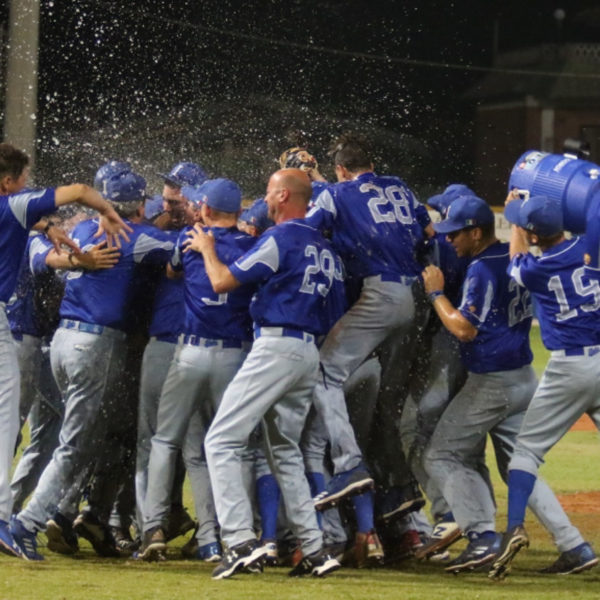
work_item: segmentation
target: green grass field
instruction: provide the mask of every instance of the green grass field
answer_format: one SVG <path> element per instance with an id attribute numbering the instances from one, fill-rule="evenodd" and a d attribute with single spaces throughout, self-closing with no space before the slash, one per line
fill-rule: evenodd
<path id="1" fill-rule="evenodd" d="M 488 581 L 484 573 L 473 573 L 456 576 L 445 574 L 440 566 L 418 563 L 410 559 L 394 567 L 375 570 L 341 570 L 322 580 L 290 580 L 283 568 L 268 569 L 263 575 L 239 575 L 230 580 L 213 582 L 210 577 L 211 567 L 179 559 L 179 548 L 187 539 L 178 538 L 169 546 L 169 561 L 158 564 L 138 563 L 132 560 L 99 559 L 84 540 L 80 555 L 75 558 L 63 557 L 41 548 L 47 559 L 44 563 L 30 563 L 0 555 L 0 599 L 20 600 L 95 599 L 168 599 L 195 598 L 222 600 L 272 598 L 276 600 L 303 599 L 351 600 L 380 599 L 424 600 L 461 598 L 465 600 L 494 599 L 528 600 L 568 598 L 600 598 L 600 567 L 572 577 L 540 575 L 535 571 L 554 561 L 557 554 L 548 535 L 529 513 L 527 524 L 532 546 L 518 555 L 513 572 L 505 581 L 498 583 Z M 556 492 L 563 495 L 600 489 L 597 475 L 598 441 L 596 432 L 570 432 L 548 456 L 541 472 Z M 599 506 L 584 512 L 572 513 L 572 520 L 593 545 L 600 548 Z M 498 512 L 497 527 L 504 529 L 506 512 L 506 488 L 499 480 L 491 454 L 490 461 L 497 493 Z M 534 332 L 533 342 L 538 372 L 544 367 L 546 356 Z M 463 540 L 451 548 L 454 555 L 466 545 Z"/>

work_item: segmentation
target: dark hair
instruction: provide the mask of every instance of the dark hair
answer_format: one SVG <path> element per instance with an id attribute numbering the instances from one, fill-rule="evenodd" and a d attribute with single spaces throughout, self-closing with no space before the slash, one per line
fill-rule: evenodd
<path id="1" fill-rule="evenodd" d="M 371 168 L 372 161 L 371 157 L 372 151 L 369 143 L 364 136 L 348 132 L 343 134 L 333 142 L 331 149 L 329 153 L 335 165 L 340 165 L 352 172 Z"/>
<path id="2" fill-rule="evenodd" d="M 0 177 L 10 176 L 16 179 L 20 177 L 26 167 L 29 163 L 29 157 L 22 151 L 10 144 L 6 143 L 0 143 Z"/>
<path id="3" fill-rule="evenodd" d="M 128 219 L 135 216 L 139 208 L 142 206 L 143 200 L 138 201 L 110 202 L 111 205 L 120 217 L 123 218 Z"/>
<path id="4" fill-rule="evenodd" d="M 481 229 L 484 238 L 487 239 L 491 238 L 491 237 L 495 236 L 495 220 L 490 223 L 484 224 L 476 226 Z"/>

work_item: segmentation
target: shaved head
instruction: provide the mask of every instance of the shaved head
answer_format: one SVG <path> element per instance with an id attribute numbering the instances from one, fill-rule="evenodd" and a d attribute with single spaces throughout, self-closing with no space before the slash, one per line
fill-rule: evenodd
<path id="1" fill-rule="evenodd" d="M 303 170 L 292 168 L 282 169 L 274 173 L 271 178 L 276 186 L 289 190 L 290 194 L 294 200 L 301 200 L 307 206 L 312 194 L 312 188 L 310 180 L 307 174 Z"/>

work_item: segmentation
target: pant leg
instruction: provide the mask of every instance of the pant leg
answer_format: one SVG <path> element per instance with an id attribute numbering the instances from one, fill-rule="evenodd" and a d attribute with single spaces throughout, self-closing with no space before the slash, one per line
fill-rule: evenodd
<path id="1" fill-rule="evenodd" d="M 11 515 L 13 502 L 10 486 L 10 477 L 15 445 L 19 429 L 19 410 L 20 388 L 19 368 L 15 344 L 9 329 L 4 306 L 0 304 L 0 519 L 8 521 Z"/>

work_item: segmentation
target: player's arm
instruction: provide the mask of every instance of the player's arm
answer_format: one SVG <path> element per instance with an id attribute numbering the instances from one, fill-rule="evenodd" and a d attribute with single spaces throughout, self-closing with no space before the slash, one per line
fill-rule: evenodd
<path id="1" fill-rule="evenodd" d="M 98 212 L 101 216 L 99 229 L 96 236 L 106 233 L 108 244 L 110 246 L 120 246 L 119 237 L 129 241 L 127 233 L 132 231 L 131 227 L 125 223 L 121 219 L 109 202 L 104 199 L 98 192 L 89 186 L 84 184 L 73 184 L 71 185 L 58 187 L 55 191 L 55 203 L 57 207 L 67 204 L 75 202 L 88 207 Z"/>
<path id="2" fill-rule="evenodd" d="M 205 233 L 199 224 L 196 224 L 193 229 L 187 232 L 188 239 L 185 243 L 185 247 L 184 252 L 195 251 L 203 255 L 204 263 L 206 272 L 210 280 L 215 293 L 223 293 L 231 291 L 242 284 L 233 275 L 227 266 L 221 262 L 216 253 L 214 236 L 210 233 Z"/>
<path id="3" fill-rule="evenodd" d="M 512 260 L 517 254 L 526 254 L 529 250 L 529 245 L 525 230 L 513 224 L 511 227 L 511 235 L 509 245 L 509 255 Z M 519 193 L 516 189 L 509 192 L 505 201 L 505 206 L 519 198 Z"/>
<path id="4" fill-rule="evenodd" d="M 433 265 L 429 265 L 422 273 L 425 289 L 439 318 L 447 329 L 452 334 L 461 342 L 469 342 L 475 339 L 477 335 L 477 330 L 460 312 L 443 293 L 444 285 L 444 277 L 442 271 L 437 267 Z"/>
<path id="5" fill-rule="evenodd" d="M 112 268 L 119 261 L 120 253 L 117 248 L 108 247 L 106 240 L 98 244 L 93 246 L 86 252 L 69 253 L 61 252 L 60 254 L 54 250 L 50 250 L 46 256 L 46 264 L 55 269 L 78 269 L 95 270 Z"/>

